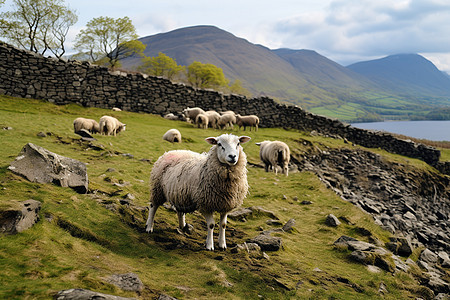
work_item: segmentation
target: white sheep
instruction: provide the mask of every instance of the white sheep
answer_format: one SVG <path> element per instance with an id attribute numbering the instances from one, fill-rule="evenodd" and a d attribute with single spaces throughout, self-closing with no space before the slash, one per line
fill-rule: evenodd
<path id="1" fill-rule="evenodd" d="M 208 110 L 210 111 L 206 111 L 205 114 L 208 118 L 208 125 L 212 128 L 217 128 L 217 123 L 220 117 L 220 114 L 213 110 Z"/>
<path id="2" fill-rule="evenodd" d="M 234 124 L 236 124 L 236 117 L 235 115 L 230 113 L 226 113 L 226 114 L 221 115 L 217 123 L 217 128 L 224 129 L 225 129 L 228 127 L 229 129 L 233 129 L 234 128 Z"/>
<path id="3" fill-rule="evenodd" d="M 181 143 L 182 141 L 181 134 L 179 130 L 175 129 L 169 129 L 163 136 L 163 140 L 170 141 L 168 142 L 175 143 Z"/>
<path id="4" fill-rule="evenodd" d="M 109 116 L 102 116 L 99 123 L 100 131 L 101 134 L 112 135 L 116 136 L 116 134 L 122 131 L 125 131 L 126 127 L 126 124 L 121 123 L 120 121 L 113 117 Z"/>
<path id="5" fill-rule="evenodd" d="M 193 121 L 195 121 L 198 114 L 203 113 L 204 115 L 205 111 L 204 110 L 198 107 L 190 108 L 188 107 L 182 111 L 182 114 L 187 118 Z"/>
<path id="6" fill-rule="evenodd" d="M 236 116 L 236 123 L 239 127 L 240 130 L 242 126 L 243 127 L 245 132 L 247 126 L 249 126 L 251 132 L 251 128 L 255 127 L 255 131 L 259 130 L 258 129 L 259 122 L 259 118 L 255 115 L 242 116 L 238 114 Z"/>
<path id="7" fill-rule="evenodd" d="M 198 114 L 195 119 L 195 124 L 197 124 L 197 127 L 200 128 L 207 129 L 208 127 L 209 119 L 207 115 L 203 114 Z"/>
<path id="8" fill-rule="evenodd" d="M 220 216 L 219 229 L 219 240 L 218 245 L 220 249 L 226 249 L 225 230 L 228 212 L 241 205 L 248 192 L 247 171 L 246 165 L 247 161 L 246 156 L 240 144 L 250 141 L 250 137 L 244 136 L 238 137 L 234 135 L 224 134 L 218 137 L 210 137 L 205 139 L 212 146 L 208 153 L 201 154 L 187 150 L 174 150 L 164 153 L 155 163 L 151 172 L 151 186 L 150 207 L 146 227 L 146 232 L 153 232 L 154 217 L 158 207 L 168 201 L 176 208 L 179 222 L 179 228 L 186 231 L 185 214 L 197 210 L 201 212 L 206 219 L 207 227 L 206 250 L 214 250 L 213 235 L 214 223 L 214 212 L 218 212 Z"/>
<path id="9" fill-rule="evenodd" d="M 99 122 L 98 124 L 97 121 L 96 121 L 92 119 L 88 119 L 80 117 L 78 118 L 77 118 L 73 121 L 74 131 L 75 133 L 83 129 L 84 129 L 90 132 L 91 133 L 96 133 L 100 132 Z"/>
<path id="10" fill-rule="evenodd" d="M 179 117 L 173 114 L 173 113 L 169 113 L 165 115 L 164 114 L 164 118 L 170 120 L 179 120 Z"/>
<path id="11" fill-rule="evenodd" d="M 261 161 L 265 164 L 265 171 L 268 172 L 270 166 L 277 176 L 278 171 L 277 169 L 277 165 L 280 165 L 282 169 L 282 173 L 288 176 L 288 167 L 290 159 L 290 150 L 287 144 L 283 142 L 279 141 L 265 141 L 258 143 L 256 145 L 260 146 L 260 157 Z"/>
<path id="12" fill-rule="evenodd" d="M 113 106 L 112 111 L 122 111 L 122 109 L 115 107 L 114 108 Z"/>

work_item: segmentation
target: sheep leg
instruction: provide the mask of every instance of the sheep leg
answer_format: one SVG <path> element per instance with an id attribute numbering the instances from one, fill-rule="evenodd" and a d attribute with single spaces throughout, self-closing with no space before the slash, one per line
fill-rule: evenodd
<path id="1" fill-rule="evenodd" d="M 219 240 L 218 238 L 219 248 L 221 250 L 226 250 L 227 246 L 226 245 L 226 241 L 225 234 L 227 219 L 227 213 L 223 213 L 220 215 L 219 232 Z"/>
<path id="2" fill-rule="evenodd" d="M 215 224 L 214 219 L 213 213 L 205 213 L 203 214 L 206 220 L 207 226 L 207 232 L 206 245 L 206 249 L 212 251 L 214 250 L 213 233 Z"/>
<path id="3" fill-rule="evenodd" d="M 159 206 L 155 205 L 151 203 L 150 206 L 148 218 L 146 224 L 146 232 L 153 232 L 154 217 L 157 209 L 158 209 Z"/>
<path id="4" fill-rule="evenodd" d="M 193 226 L 185 222 L 185 216 L 186 214 L 182 212 L 177 212 L 179 224 L 179 227 L 181 231 L 189 234 L 192 232 Z"/>

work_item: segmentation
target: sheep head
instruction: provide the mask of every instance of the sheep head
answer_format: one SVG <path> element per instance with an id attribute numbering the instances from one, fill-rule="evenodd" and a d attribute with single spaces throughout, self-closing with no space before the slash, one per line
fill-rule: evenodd
<path id="1" fill-rule="evenodd" d="M 224 134 L 218 137 L 210 137 L 205 139 L 209 144 L 217 146 L 217 155 L 218 159 L 221 163 L 230 165 L 231 166 L 236 165 L 239 159 L 239 155 L 240 151 L 239 150 L 240 144 L 248 142 L 251 138 L 247 136 L 240 136 L 240 137 L 230 134 Z"/>

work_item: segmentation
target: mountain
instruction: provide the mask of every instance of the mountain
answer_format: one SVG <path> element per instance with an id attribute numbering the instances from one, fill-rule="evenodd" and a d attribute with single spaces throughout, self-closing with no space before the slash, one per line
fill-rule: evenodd
<path id="1" fill-rule="evenodd" d="M 436 107 L 450 106 L 445 90 L 440 89 L 441 83 L 432 90 L 420 88 L 420 94 L 413 86 L 418 86 L 416 82 L 409 83 L 404 73 L 394 74 L 395 80 L 379 80 L 370 74 L 369 68 L 366 76 L 358 66 L 344 67 L 312 50 L 270 49 L 261 45 L 256 45 L 214 26 L 193 26 L 141 38 L 140 41 L 147 45 L 144 54 L 148 57 L 158 56 L 159 51 L 175 59 L 179 65 L 189 66 L 194 61 L 214 64 L 222 69 L 226 77 L 232 81 L 237 79 L 241 81 L 243 86 L 255 96 L 266 95 L 280 101 L 302 106 L 313 112 L 348 121 L 362 121 L 388 119 L 408 119 L 412 117 L 421 118 Z M 131 57 L 121 61 L 124 69 L 134 70 L 142 63 L 139 57 Z M 407 87 L 408 94 L 396 85 Z M 428 87 L 434 80 L 429 80 Z"/>
<path id="2" fill-rule="evenodd" d="M 423 96 L 437 96 L 450 97 L 450 77 L 437 69 L 435 65 L 421 55 L 415 54 L 397 54 L 374 60 L 361 62 L 350 65 L 347 68 L 368 78 L 377 83 L 398 93 L 414 95 L 419 94 Z"/>

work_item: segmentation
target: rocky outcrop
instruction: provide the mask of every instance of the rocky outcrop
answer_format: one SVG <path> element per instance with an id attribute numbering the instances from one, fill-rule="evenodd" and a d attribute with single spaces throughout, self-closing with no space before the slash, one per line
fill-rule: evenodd
<path id="1" fill-rule="evenodd" d="M 135 298 L 128 298 L 111 295 L 96 292 L 84 289 L 70 289 L 66 290 L 63 290 L 58 292 L 54 297 L 55 300 L 128 300 L 137 299 Z"/>
<path id="2" fill-rule="evenodd" d="M 10 170 L 14 173 L 23 176 L 31 182 L 44 183 L 53 183 L 63 187 L 69 187 L 80 193 L 86 193 L 88 190 L 88 180 L 87 169 L 85 164 L 77 160 L 58 155 L 32 143 L 28 143 L 24 147 L 17 158 L 12 162 L 8 168 Z"/>
<path id="3" fill-rule="evenodd" d="M 32 199 L 21 202 L 10 201 L 9 207 L 0 210 L 0 233 L 15 234 L 23 231 L 30 228 L 39 221 L 39 212 L 41 208 L 41 202 Z"/>

